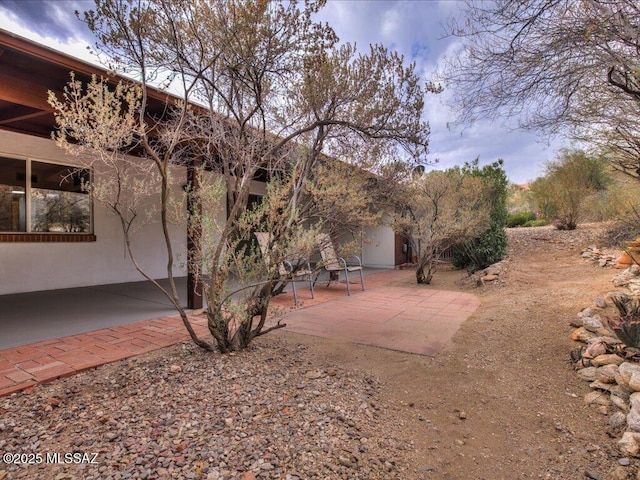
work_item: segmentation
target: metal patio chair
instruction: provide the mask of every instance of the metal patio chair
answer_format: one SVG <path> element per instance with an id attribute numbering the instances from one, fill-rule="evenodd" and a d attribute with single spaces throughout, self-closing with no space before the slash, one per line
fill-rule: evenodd
<path id="1" fill-rule="evenodd" d="M 344 258 L 337 256 L 334 246 L 329 235 L 324 233 L 318 235 L 317 240 L 317 244 L 320 250 L 323 266 L 329 273 L 329 282 L 327 286 L 333 281 L 339 281 L 339 276 L 340 272 L 344 272 L 347 289 L 347 294 L 350 295 L 349 273 L 359 272 L 362 291 L 365 291 L 363 275 L 363 268 L 360 256 L 354 255 L 349 259 L 355 259 L 357 262 L 347 262 Z"/>
<path id="2" fill-rule="evenodd" d="M 278 269 L 280 280 L 291 284 L 294 298 L 294 305 L 298 306 L 296 282 L 301 281 L 308 282 L 311 294 L 311 299 L 315 298 L 314 293 L 314 273 L 307 259 L 302 257 L 297 259 L 285 260 L 279 264 Z M 261 250 L 262 256 L 266 266 L 269 267 L 271 262 L 270 258 L 269 247 L 271 240 L 271 234 L 267 232 L 254 232 Z"/>

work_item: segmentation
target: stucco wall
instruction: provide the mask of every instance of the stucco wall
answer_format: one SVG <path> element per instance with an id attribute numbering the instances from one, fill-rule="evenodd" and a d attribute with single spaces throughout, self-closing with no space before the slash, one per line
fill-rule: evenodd
<path id="1" fill-rule="evenodd" d="M 383 224 L 375 227 L 371 227 L 364 229 L 363 235 L 362 254 L 362 261 L 365 266 L 380 268 L 393 268 L 395 265 L 394 251 L 395 243 L 395 234 L 392 228 L 387 225 L 383 221 Z"/>
<path id="2" fill-rule="evenodd" d="M 0 243 L 0 295 L 4 294 L 144 280 L 132 264 L 126 252 L 123 235 L 118 218 L 97 201 L 94 205 L 94 232 L 98 241 L 82 243 Z M 74 164 L 73 159 L 69 157 L 50 140 L 0 130 L 0 156 Z M 144 227 L 135 236 L 134 251 L 139 262 L 153 278 L 165 278 L 167 261 L 162 234 L 159 223 L 155 222 Z M 170 228 L 175 250 L 176 263 L 174 273 L 180 275 L 186 275 L 180 264 L 186 260 L 186 224 L 184 220 Z M 184 169 L 175 173 L 175 177 L 187 179 Z"/>

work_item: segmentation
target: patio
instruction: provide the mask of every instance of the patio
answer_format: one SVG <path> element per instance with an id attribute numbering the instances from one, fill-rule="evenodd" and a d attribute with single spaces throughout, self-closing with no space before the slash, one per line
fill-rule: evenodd
<path id="1" fill-rule="evenodd" d="M 168 302 L 145 281 L 131 284 L 124 284 L 2 296 L 0 306 L 3 316 L 0 328 L 0 396 L 90 368 L 188 340 L 188 334 Z M 308 290 L 301 285 L 298 292 L 301 307 L 293 310 L 293 296 L 289 291 L 271 302 L 283 312 L 282 317 L 287 331 L 336 339 L 430 356 L 437 355 L 443 346 L 479 305 L 478 299 L 471 294 L 439 290 L 410 284 L 413 272 L 408 270 L 367 270 L 364 292 L 359 291 L 359 285 L 353 285 L 351 296 L 347 296 L 344 284 L 325 286 L 319 280 L 315 299 L 311 299 Z M 200 334 L 208 334 L 204 316 L 192 315 L 195 330 Z"/>

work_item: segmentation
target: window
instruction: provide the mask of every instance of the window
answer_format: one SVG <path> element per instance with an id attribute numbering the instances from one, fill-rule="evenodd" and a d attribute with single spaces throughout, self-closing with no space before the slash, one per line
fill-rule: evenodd
<path id="1" fill-rule="evenodd" d="M 74 167 L 37 161 L 14 159 L 0 157 L 0 232 L 13 233 L 23 232 L 28 233 L 92 233 L 92 204 L 90 195 L 83 189 L 83 185 L 90 180 L 89 170 L 82 170 Z"/>

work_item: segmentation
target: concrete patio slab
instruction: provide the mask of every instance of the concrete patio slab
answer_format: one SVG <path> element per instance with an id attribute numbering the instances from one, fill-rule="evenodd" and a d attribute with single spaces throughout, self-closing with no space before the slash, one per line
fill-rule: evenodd
<path id="1" fill-rule="evenodd" d="M 331 301 L 318 304 L 284 315 L 282 321 L 287 324 L 286 330 L 298 333 L 342 340 L 423 355 L 435 356 L 463 323 L 479 305 L 479 299 L 472 294 L 436 290 L 423 286 L 389 286 L 392 282 L 408 278 L 405 271 L 390 271 L 375 275 L 375 285 L 367 285 L 367 290 L 348 296 L 337 297 Z"/>
<path id="2" fill-rule="evenodd" d="M 273 299 L 273 306 L 282 313 L 280 320 L 287 324 L 285 330 L 314 336 L 332 338 L 423 355 L 435 356 L 479 304 L 477 297 L 466 293 L 442 291 L 411 284 L 412 271 L 389 270 L 367 275 L 365 292 L 353 287 L 351 296 L 346 296 L 346 284 L 333 284 L 329 287 L 318 285 L 315 298 L 311 300 L 309 291 L 299 290 L 300 308 L 293 309 L 292 293 L 286 293 Z M 0 321 L 1 342 L 16 341 L 17 334 L 5 339 L 8 324 L 33 335 L 32 323 L 36 324 L 54 318 L 58 318 L 41 330 L 35 329 L 35 335 L 50 335 L 54 337 L 0 350 L 0 396 L 84 370 L 186 341 L 189 337 L 179 317 L 165 314 L 149 320 L 136 321 L 136 315 L 155 315 L 158 311 L 174 313 L 169 307 L 155 301 L 153 294 L 136 300 L 151 307 L 146 311 L 137 304 L 130 313 L 124 307 L 135 298 L 120 287 L 113 286 L 99 291 L 110 291 L 111 298 L 102 296 L 92 304 L 89 297 L 82 300 L 89 308 L 84 315 L 68 315 L 55 310 L 47 314 L 40 303 L 38 322 L 34 322 L 29 309 L 19 311 L 12 321 L 21 323 L 7 323 L 4 316 Z M 197 334 L 209 339 L 205 316 L 190 316 Z M 104 299 L 116 300 L 114 311 L 95 317 L 97 306 L 105 307 Z M 106 328 L 94 328 L 104 322 L 108 323 Z M 61 300 L 48 298 L 63 307 Z M 274 324 L 277 319 L 273 318 L 268 321 Z"/>

